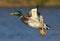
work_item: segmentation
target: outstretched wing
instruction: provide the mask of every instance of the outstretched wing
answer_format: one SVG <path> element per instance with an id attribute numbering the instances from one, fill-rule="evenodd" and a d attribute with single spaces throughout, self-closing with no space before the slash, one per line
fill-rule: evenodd
<path id="1" fill-rule="evenodd" d="M 29 13 L 29 17 L 34 20 L 38 20 L 37 8 L 33 8 Z"/>

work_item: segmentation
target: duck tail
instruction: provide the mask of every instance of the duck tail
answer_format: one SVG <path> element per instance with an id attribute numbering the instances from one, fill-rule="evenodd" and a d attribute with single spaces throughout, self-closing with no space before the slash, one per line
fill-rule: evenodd
<path id="1" fill-rule="evenodd" d="M 50 26 L 46 24 L 47 28 L 46 26 L 46 29 L 49 30 L 52 28 Z"/>

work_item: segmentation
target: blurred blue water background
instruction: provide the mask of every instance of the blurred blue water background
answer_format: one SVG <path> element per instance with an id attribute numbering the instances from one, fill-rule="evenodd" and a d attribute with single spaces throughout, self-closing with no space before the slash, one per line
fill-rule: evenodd
<path id="1" fill-rule="evenodd" d="M 39 12 L 40 12 L 42 16 L 43 14 L 44 20 L 44 22 L 50 26 L 51 26 L 51 30 L 45 30 L 47 33 L 46 37 L 41 36 L 40 32 L 39 34 L 39 29 L 31 28 L 31 27 L 26 25 L 16 16 L 9 16 L 9 13 L 13 11 L 18 10 L 22 12 L 23 14 L 23 15 L 27 16 L 27 13 L 33 8 L 0 8 L 0 41 L 60 41 L 60 8 L 39 8 Z"/>

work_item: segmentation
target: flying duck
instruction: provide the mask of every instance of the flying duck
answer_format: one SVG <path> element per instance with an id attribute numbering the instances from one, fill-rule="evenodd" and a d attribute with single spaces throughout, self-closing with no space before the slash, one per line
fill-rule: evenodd
<path id="1" fill-rule="evenodd" d="M 11 16 L 15 15 L 19 17 L 21 20 L 21 21 L 30 26 L 34 28 L 36 28 L 40 29 L 40 31 L 41 35 L 46 36 L 46 34 L 45 29 L 49 30 L 50 29 L 50 25 L 49 27 L 48 25 L 44 23 L 43 16 L 39 14 L 38 9 L 38 7 L 31 9 L 31 11 L 29 12 L 27 17 L 23 15 L 20 11 L 14 11 L 10 13 Z"/>

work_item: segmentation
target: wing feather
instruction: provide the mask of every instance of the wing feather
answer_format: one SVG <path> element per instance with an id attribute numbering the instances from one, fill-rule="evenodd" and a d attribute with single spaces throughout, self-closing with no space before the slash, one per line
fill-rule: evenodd
<path id="1" fill-rule="evenodd" d="M 37 8 L 33 8 L 29 13 L 29 16 L 34 20 L 38 20 Z"/>

